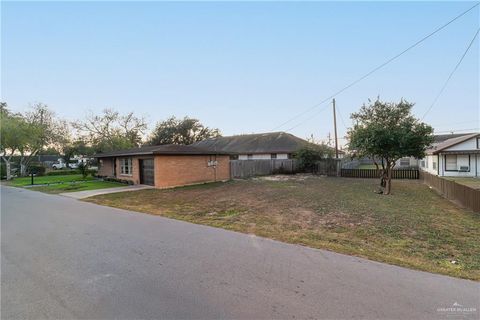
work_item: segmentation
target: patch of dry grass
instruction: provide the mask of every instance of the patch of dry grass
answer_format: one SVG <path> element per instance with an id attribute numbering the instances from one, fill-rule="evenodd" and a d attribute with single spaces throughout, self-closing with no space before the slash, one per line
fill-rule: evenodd
<path id="1" fill-rule="evenodd" d="M 395 180 L 393 184 L 393 193 L 390 197 L 374 194 L 377 181 L 372 179 L 356 179 L 301 176 L 288 179 L 257 179 L 210 184 L 165 190 L 150 189 L 133 192 L 102 195 L 86 200 L 90 202 L 163 216 L 266 237 L 282 241 L 340 252 L 398 265 L 465 278 L 480 280 L 480 215 L 457 207 L 417 181 Z"/>
<path id="2" fill-rule="evenodd" d="M 480 178 L 468 177 L 442 177 L 445 178 L 445 179 L 454 181 L 459 184 L 465 185 L 471 188 L 476 189 L 480 189 Z"/>

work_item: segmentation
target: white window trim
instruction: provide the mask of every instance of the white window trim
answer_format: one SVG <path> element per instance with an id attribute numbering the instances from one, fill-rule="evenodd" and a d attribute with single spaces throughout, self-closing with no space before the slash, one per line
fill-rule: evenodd
<path id="1" fill-rule="evenodd" d="M 458 162 L 457 155 L 455 154 L 451 155 L 445 155 L 445 171 L 458 171 Z M 451 169 L 447 166 L 450 164 L 448 162 L 448 158 L 452 158 L 454 157 L 455 159 L 455 169 Z"/>
<path id="2" fill-rule="evenodd" d="M 120 175 L 123 176 L 133 176 L 133 161 L 131 157 L 127 157 L 129 158 L 121 158 L 119 159 L 120 171 Z M 123 171 L 124 167 L 127 168 L 128 166 L 129 163 L 129 173 L 124 173 Z M 127 164 L 126 166 L 124 163 L 125 161 Z"/>

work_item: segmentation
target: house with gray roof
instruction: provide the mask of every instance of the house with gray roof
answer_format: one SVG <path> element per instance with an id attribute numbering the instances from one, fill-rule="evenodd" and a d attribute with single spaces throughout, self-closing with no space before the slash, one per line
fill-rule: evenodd
<path id="1" fill-rule="evenodd" d="M 220 137 L 207 139 L 193 144 L 196 147 L 213 151 L 221 151 L 230 154 L 233 159 L 244 160 L 288 159 L 292 157 L 295 152 L 307 146 L 315 147 L 315 145 L 305 140 L 285 132 L 267 132 L 269 133 L 248 134 Z M 343 152 L 338 153 L 343 155 Z"/>
<path id="2" fill-rule="evenodd" d="M 445 135 L 435 136 L 435 141 L 427 151 L 426 157 L 420 161 L 420 169 L 429 173 L 440 176 L 461 177 L 480 177 L 480 133 L 468 133 L 466 134 Z"/>

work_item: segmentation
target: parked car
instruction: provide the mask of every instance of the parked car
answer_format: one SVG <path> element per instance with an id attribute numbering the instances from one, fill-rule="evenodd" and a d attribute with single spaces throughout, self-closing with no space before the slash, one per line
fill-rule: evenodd
<path id="1" fill-rule="evenodd" d="M 52 164 L 52 168 L 55 170 L 60 169 L 62 169 L 66 168 L 66 164 L 62 162 L 60 162 Z"/>
<path id="2" fill-rule="evenodd" d="M 68 164 L 69 168 L 74 169 L 78 169 L 79 164 L 78 160 L 74 160 L 72 161 Z"/>

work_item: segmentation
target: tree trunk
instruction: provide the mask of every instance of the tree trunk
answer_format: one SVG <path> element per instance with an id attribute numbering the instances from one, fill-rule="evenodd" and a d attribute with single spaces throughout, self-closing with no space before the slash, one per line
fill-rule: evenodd
<path id="1" fill-rule="evenodd" d="M 12 179 L 11 172 L 11 166 L 10 159 L 11 157 L 2 156 L 3 161 L 4 160 L 6 167 L 6 178 L 7 180 L 11 180 Z"/>
<path id="2" fill-rule="evenodd" d="M 26 168 L 27 166 L 25 164 L 25 159 L 23 155 L 22 156 L 20 162 L 20 176 L 22 176 L 23 177 L 27 175 Z"/>
<path id="3" fill-rule="evenodd" d="M 387 170 L 387 176 L 385 181 L 386 185 L 384 191 L 384 195 L 389 195 L 391 191 L 391 185 L 392 169 L 389 165 L 386 170 Z"/>
<path id="4" fill-rule="evenodd" d="M 5 160 L 6 166 L 6 178 L 7 180 L 11 180 L 12 179 L 11 172 L 11 166 L 10 161 Z"/>

